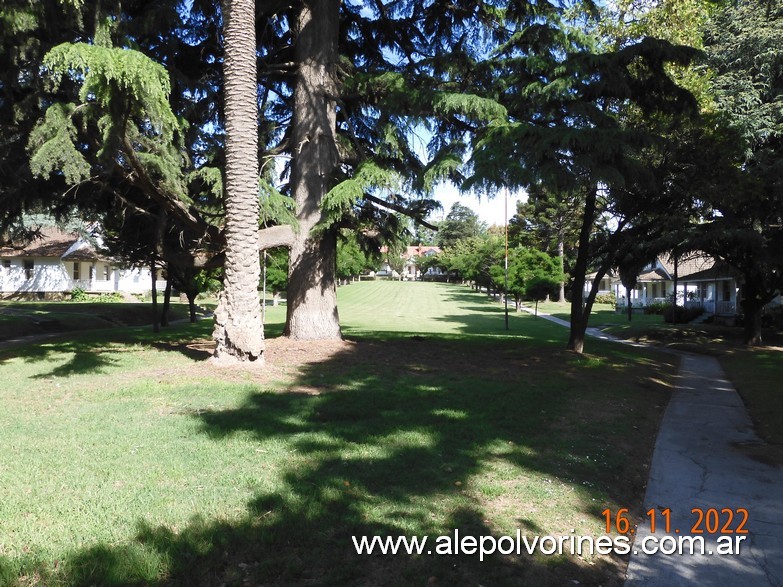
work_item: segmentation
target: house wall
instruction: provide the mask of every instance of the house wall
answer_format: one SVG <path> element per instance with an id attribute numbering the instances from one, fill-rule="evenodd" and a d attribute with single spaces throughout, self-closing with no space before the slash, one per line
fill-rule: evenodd
<path id="1" fill-rule="evenodd" d="M 0 271 L 0 293 L 17 293 L 56 292 L 67 291 L 70 281 L 64 266 L 59 259 L 47 258 L 12 258 L 10 262 L 10 267 L 6 267 L 4 262 Z M 28 278 L 25 268 L 25 260 L 33 261 L 32 275 Z"/>
<path id="2" fill-rule="evenodd" d="M 11 294 L 29 295 L 43 293 L 58 293 L 69 292 L 78 287 L 89 293 L 102 293 L 118 291 L 134 294 L 142 294 L 151 291 L 151 274 L 149 268 L 119 269 L 104 261 L 63 261 L 57 258 L 30 258 L 33 262 L 32 276 L 28 279 L 25 269 L 24 258 L 11 258 L 8 268 L 5 262 L 0 264 L 0 294 L 6 295 Z M 157 280 L 156 285 L 161 291 L 165 286 L 165 280 Z"/>

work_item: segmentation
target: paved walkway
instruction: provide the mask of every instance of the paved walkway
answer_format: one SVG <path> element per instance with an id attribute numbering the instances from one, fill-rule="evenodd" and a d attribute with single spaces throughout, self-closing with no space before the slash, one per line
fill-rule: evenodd
<path id="1" fill-rule="evenodd" d="M 682 355 L 676 390 L 665 412 L 656 442 L 643 510 L 669 508 L 671 512 L 670 536 L 692 535 L 691 528 L 698 520 L 698 513 L 690 511 L 697 507 L 702 513 L 713 507 L 718 510 L 720 526 L 728 521 L 728 514 L 720 511 L 726 507 L 736 514 L 728 529 L 736 531 L 743 516 L 736 513 L 740 507 L 748 511 L 748 532 L 739 544 L 739 555 L 718 555 L 718 540 L 736 546 L 736 538 L 744 535 L 722 534 L 704 535 L 707 554 L 684 555 L 642 554 L 641 542 L 651 535 L 649 519 L 639 528 L 628 568 L 626 586 L 706 586 L 710 585 L 758 587 L 783 585 L 783 470 L 753 460 L 738 449 L 738 445 L 758 443 L 752 423 L 738 394 L 725 377 L 715 357 Z M 658 513 L 655 536 L 659 539 L 665 535 L 662 516 Z"/>
<path id="2" fill-rule="evenodd" d="M 760 442 L 741 398 L 725 376 L 717 360 L 713 357 L 676 352 L 681 358 L 676 389 L 666 409 L 656 441 L 643 511 L 657 510 L 655 538 L 666 536 L 662 509 L 671 509 L 669 536 L 696 536 L 690 531 L 699 518 L 694 508 L 706 513 L 711 507 L 718 511 L 720 527 L 728 521 L 728 513 L 720 511 L 725 508 L 732 511 L 734 518 L 727 529 L 736 531 L 743 516 L 738 510 L 742 507 L 748 511 L 747 534 L 704 534 L 705 555 L 642 554 L 642 542 L 651 535 L 650 519 L 638 528 L 627 573 L 626 587 L 733 586 L 752 587 L 783 586 L 783 469 L 763 464 L 745 455 L 738 446 Z M 717 555 L 720 538 L 720 545 L 739 546 L 739 555 Z M 594 329 L 588 329 L 588 335 L 629 344 Z M 538 314 L 544 318 L 568 327 L 568 322 L 551 316 Z M 665 549 L 672 545 L 671 539 L 666 539 Z M 745 539 L 737 543 L 737 536 Z M 704 520 L 700 527 L 706 530 Z"/>

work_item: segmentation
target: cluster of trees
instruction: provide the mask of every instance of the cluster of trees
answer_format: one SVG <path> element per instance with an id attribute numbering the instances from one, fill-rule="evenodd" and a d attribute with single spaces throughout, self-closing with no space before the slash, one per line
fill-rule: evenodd
<path id="1" fill-rule="evenodd" d="M 439 228 L 437 241 L 442 250 L 438 255 L 421 260 L 424 271 L 430 266 L 436 266 L 456 279 L 470 283 L 473 287 L 505 295 L 514 299 L 517 311 L 521 310 L 521 304 L 524 299 L 538 301 L 557 295 L 565 280 L 561 259 L 555 257 L 510 235 L 507 243 L 503 227 L 486 227 L 472 210 L 456 202 Z"/>
<path id="2" fill-rule="evenodd" d="M 137 263 L 165 263 L 173 273 L 191 276 L 202 269 L 222 268 L 224 291 L 216 322 L 218 354 L 251 361 L 263 356 L 263 334 L 257 310 L 259 251 L 283 246 L 288 251 L 286 335 L 301 339 L 340 337 L 335 291 L 339 235 L 351 233 L 359 250 L 370 253 L 405 236 L 408 216 L 427 228 L 433 186 L 441 180 L 491 194 L 502 188 L 529 188 L 532 207 L 519 216 L 518 239 L 535 232 L 571 276 L 572 308 L 570 347 L 580 352 L 596 288 L 583 300 L 586 273 L 596 271 L 594 287 L 611 266 L 630 265 L 653 251 L 701 248 L 732 263 L 745 277 L 743 308 L 752 317 L 781 285 L 783 207 L 781 161 L 782 0 L 675 0 L 554 3 L 524 0 L 445 2 L 306 0 L 258 3 L 251 0 L 104 0 L 86 3 L 80 0 L 3 0 L 0 41 L 0 219 L 7 228 L 24 212 L 41 208 L 101 221 L 118 253 Z M 455 238 L 444 225 L 441 238 Z M 761 340 L 749 329 L 749 342 Z"/>

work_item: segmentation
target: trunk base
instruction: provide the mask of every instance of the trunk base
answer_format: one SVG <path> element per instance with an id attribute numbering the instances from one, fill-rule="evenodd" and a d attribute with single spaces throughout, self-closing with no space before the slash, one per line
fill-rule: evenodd
<path id="1" fill-rule="evenodd" d="M 215 325 L 213 332 L 213 338 L 217 343 L 213 358 L 219 361 L 249 362 L 263 364 L 264 339 L 262 329 L 248 329 L 247 321 L 231 314 L 225 293 L 221 292 L 218 299 L 218 304 L 214 314 Z M 258 321 L 260 324 L 260 313 Z"/>
<path id="2" fill-rule="evenodd" d="M 305 295 L 305 299 L 300 302 L 290 311 L 283 335 L 294 340 L 342 340 L 343 338 L 340 326 L 336 302 L 336 296 L 324 292 L 324 295 L 320 295 L 314 300 L 311 295 Z"/>

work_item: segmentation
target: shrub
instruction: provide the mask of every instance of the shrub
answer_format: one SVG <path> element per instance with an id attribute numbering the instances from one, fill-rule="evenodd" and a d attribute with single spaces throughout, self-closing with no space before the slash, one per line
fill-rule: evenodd
<path id="1" fill-rule="evenodd" d="M 115 303 L 123 301 L 123 297 L 121 293 L 117 292 L 108 292 L 100 294 L 96 301 L 102 303 Z"/>
<path id="2" fill-rule="evenodd" d="M 595 299 L 595 304 L 606 304 L 611 305 L 612 309 L 616 308 L 616 301 L 617 303 L 616 297 L 614 293 L 610 292 L 611 293 L 606 293 L 597 295 Z"/>
<path id="3" fill-rule="evenodd" d="M 648 315 L 659 315 L 666 314 L 664 313 L 673 306 L 665 302 L 655 302 L 645 307 L 644 313 Z"/>
<path id="4" fill-rule="evenodd" d="M 87 301 L 89 297 L 84 289 L 78 287 L 74 287 L 71 291 L 71 300 L 77 302 L 83 302 Z"/>

